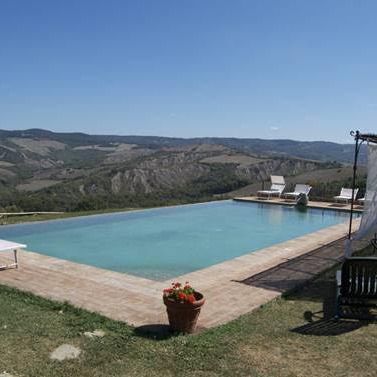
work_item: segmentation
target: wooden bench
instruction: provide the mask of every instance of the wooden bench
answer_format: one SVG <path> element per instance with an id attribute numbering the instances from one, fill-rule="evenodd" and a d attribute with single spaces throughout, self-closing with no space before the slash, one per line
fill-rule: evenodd
<path id="1" fill-rule="evenodd" d="M 338 271 L 337 276 L 337 291 L 336 314 L 336 318 L 344 317 L 342 314 L 342 307 L 345 306 L 361 309 L 359 308 L 377 307 L 377 258 L 369 257 L 353 257 L 348 259 L 343 263 L 341 271 Z"/>

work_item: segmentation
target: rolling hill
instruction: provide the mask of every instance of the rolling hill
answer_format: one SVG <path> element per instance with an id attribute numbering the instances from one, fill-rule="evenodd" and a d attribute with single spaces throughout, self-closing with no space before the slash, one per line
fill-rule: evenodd
<path id="1" fill-rule="evenodd" d="M 347 166 L 353 159 L 353 146 L 324 142 L 301 142 L 289 140 L 275 140 L 216 138 L 201 138 L 187 139 L 145 136 L 88 135 L 81 133 L 56 133 L 46 130 L 33 129 L 21 131 L 0 130 L 0 207 L 9 209 L 34 210 L 67 210 L 133 206 L 145 206 L 209 199 L 214 195 L 225 194 L 269 179 L 270 174 L 281 174 L 288 177 L 317 172 L 324 172 L 330 169 L 342 169 L 348 173 Z M 344 183 L 349 173 L 339 175 Z M 366 157 L 362 150 L 361 161 Z"/>

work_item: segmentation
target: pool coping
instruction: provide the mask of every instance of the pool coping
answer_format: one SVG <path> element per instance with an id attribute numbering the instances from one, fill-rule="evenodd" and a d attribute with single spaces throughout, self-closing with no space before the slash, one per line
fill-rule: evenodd
<path id="1" fill-rule="evenodd" d="M 271 199 L 256 197 L 258 196 L 247 196 L 245 197 L 236 197 L 232 198 L 233 201 L 240 202 L 247 202 L 264 204 L 273 205 L 280 205 L 292 207 L 295 206 L 295 201 L 283 198 L 269 198 Z M 331 202 L 310 201 L 306 204 L 308 208 L 328 210 L 343 212 L 350 212 L 351 206 L 350 204 L 337 203 Z M 355 203 L 353 209 L 354 213 L 363 213 L 363 206 Z"/>
<path id="2" fill-rule="evenodd" d="M 112 212 L 99 213 L 95 214 L 87 214 L 76 216 L 72 216 L 61 218 L 50 219 L 46 220 L 28 221 L 27 220 L 21 223 L 16 223 L 0 225 L 0 228 L 3 228 L 41 224 L 53 222 L 67 221 L 72 220 L 78 220 L 87 217 L 93 218 L 98 217 L 104 217 L 113 215 L 120 216 L 126 214 L 138 213 L 147 212 L 155 210 L 160 210 L 176 208 L 184 206 L 191 206 L 204 205 L 212 203 L 217 203 L 226 201 L 230 201 L 235 200 L 232 198 L 225 199 L 218 199 L 210 201 L 192 203 L 163 206 L 145 208 L 125 210 L 121 210 Z"/>
<path id="3" fill-rule="evenodd" d="M 161 210 L 174 208 L 178 208 L 184 206 L 192 206 L 207 205 L 213 203 L 218 203 L 226 201 L 245 202 L 251 202 L 272 205 L 282 205 L 291 207 L 295 205 L 295 202 L 291 200 L 273 198 L 269 199 L 258 198 L 257 196 L 246 196 L 244 197 L 234 197 L 201 202 L 182 204 L 143 208 L 138 208 L 127 210 L 122 210 L 111 212 L 92 214 L 85 214 L 77 216 L 71 216 L 63 218 L 59 218 L 46 220 L 30 221 L 25 221 L 21 223 L 17 223 L 0 225 L 0 228 L 7 228 L 21 226 L 26 226 L 46 223 L 55 222 L 63 222 L 71 220 L 78 220 L 87 217 L 93 218 L 98 217 L 104 217 L 113 215 L 118 216 L 125 214 L 139 213 L 152 211 L 155 210 Z M 350 212 L 350 205 L 343 205 L 339 203 L 339 206 L 334 206 L 335 203 L 329 202 L 309 201 L 307 207 L 315 209 L 327 209 L 337 211 L 346 212 Z M 362 213 L 364 208 L 360 205 L 355 205 L 354 210 L 355 213 Z"/>
<path id="4" fill-rule="evenodd" d="M 331 248 L 334 243 L 343 244 L 342 239 L 347 235 L 348 223 L 342 223 L 262 249 L 171 279 L 161 282 L 81 264 L 28 251 L 20 251 L 20 269 L 0 271 L 0 283 L 8 285 L 47 298 L 62 302 L 67 301 L 74 305 L 135 326 L 144 326 L 154 324 L 164 324 L 167 320 L 161 297 L 162 289 L 170 286 L 171 281 L 177 280 L 191 282 L 195 288 L 204 294 L 207 302 L 203 308 L 199 323 L 204 328 L 218 326 L 249 312 L 283 293 L 280 289 L 268 289 L 264 287 L 252 286 L 241 283 L 251 277 L 321 249 Z M 360 219 L 356 219 L 353 225 L 355 230 L 359 224 Z M 313 273 L 319 273 L 313 265 Z M 229 303 L 224 308 L 224 302 Z"/>

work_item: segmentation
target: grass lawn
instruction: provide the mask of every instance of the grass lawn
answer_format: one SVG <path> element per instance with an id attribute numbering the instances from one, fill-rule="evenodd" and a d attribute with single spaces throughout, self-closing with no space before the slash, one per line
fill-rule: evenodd
<path id="1" fill-rule="evenodd" d="M 334 298 L 334 269 L 324 274 L 305 287 L 280 299 L 275 300 L 261 308 L 226 325 L 191 336 L 172 336 L 164 331 L 156 337 L 115 321 L 67 305 L 59 304 L 0 285 L 0 372 L 5 371 L 16 376 L 66 376 L 150 376 L 264 376 L 268 377 L 301 376 L 376 376 L 377 360 L 375 354 L 377 327 L 375 323 L 342 321 L 336 323 L 327 319 L 332 313 Z M 78 347 L 83 351 L 77 360 L 51 361 L 48 355 L 64 342 Z M 101 329 L 107 334 L 103 337 L 91 339 L 83 335 L 83 332 Z"/>

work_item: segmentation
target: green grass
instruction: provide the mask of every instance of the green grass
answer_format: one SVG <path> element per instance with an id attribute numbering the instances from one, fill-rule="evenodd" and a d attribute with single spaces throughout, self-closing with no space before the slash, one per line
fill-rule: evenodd
<path id="1" fill-rule="evenodd" d="M 6 371 L 17 376 L 43 377 L 76 376 L 149 376 L 243 376 L 276 377 L 301 376 L 321 377 L 346 376 L 374 376 L 377 369 L 375 353 L 377 327 L 374 323 L 341 321 L 335 324 L 322 318 L 331 315 L 334 298 L 334 268 L 302 288 L 226 325 L 191 336 L 171 336 L 165 332 L 154 335 L 141 332 L 125 324 L 110 320 L 96 314 L 75 308 L 67 304 L 59 304 L 0 285 L 0 371 Z M 58 362 L 49 359 L 49 353 L 64 342 L 82 348 L 82 353 L 77 360 Z M 82 332 L 102 329 L 107 333 L 104 338 L 88 339 Z"/>

